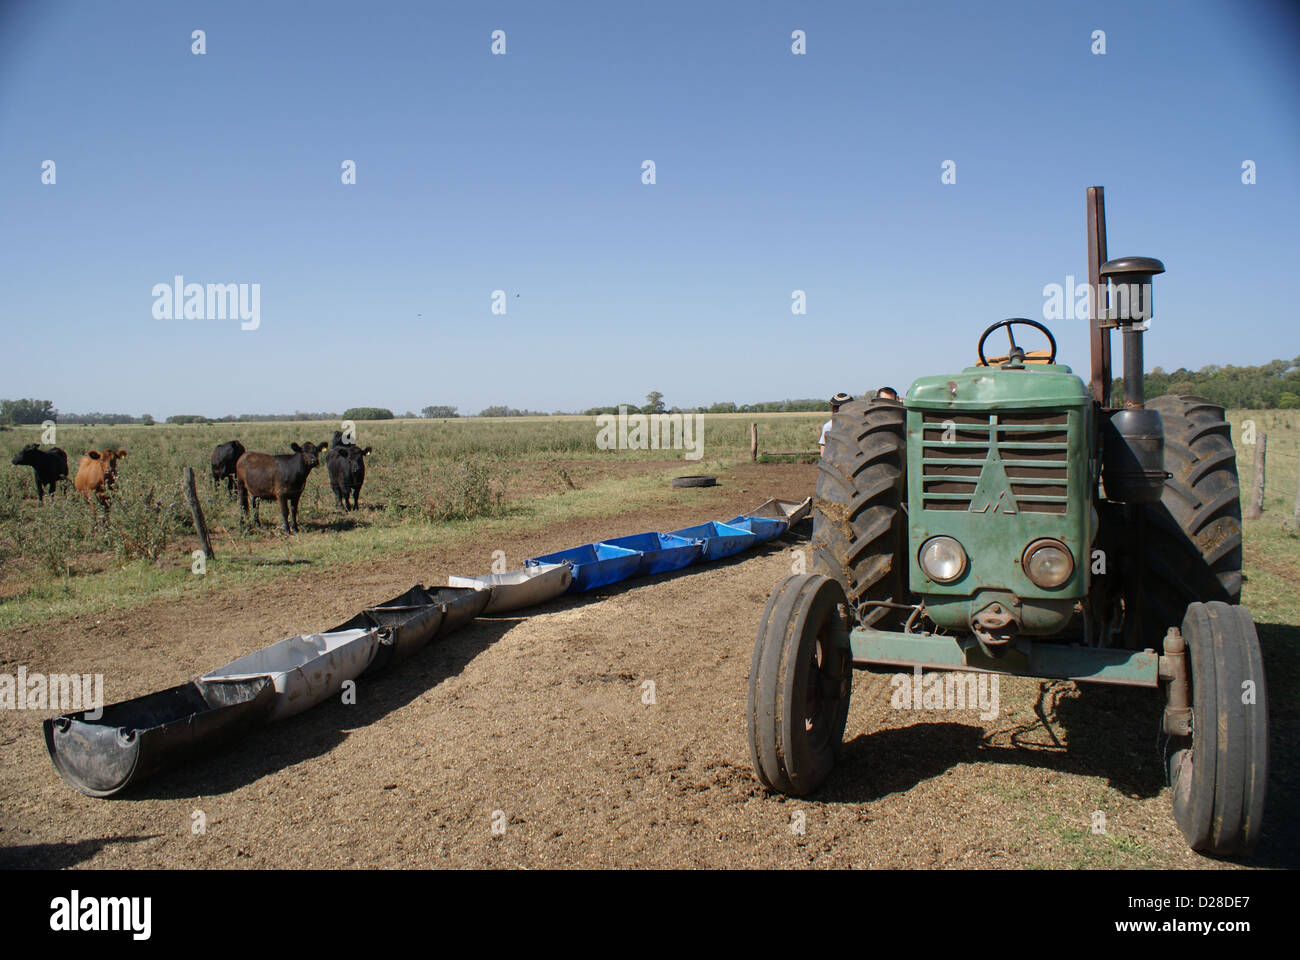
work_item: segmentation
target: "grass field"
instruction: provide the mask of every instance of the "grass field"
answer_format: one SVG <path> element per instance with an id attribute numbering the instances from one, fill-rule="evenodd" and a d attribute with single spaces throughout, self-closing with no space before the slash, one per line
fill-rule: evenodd
<path id="1" fill-rule="evenodd" d="M 641 462 L 678 463 L 681 473 L 710 472 L 750 458 L 750 422 L 760 423 L 760 450 L 812 449 L 824 414 L 703 414 L 703 459 L 687 462 L 679 450 L 600 450 L 594 418 L 580 417 L 377 421 L 357 424 L 357 443 L 372 447 L 360 511 L 346 514 L 335 506 L 323 463 L 310 477 L 301 503 L 302 534 L 282 536 L 275 503 L 260 505 L 261 528 L 241 524 L 237 503 L 210 483 L 210 452 L 217 443 L 238 438 L 250 451 L 287 452 L 292 441 L 326 442 L 337 425 L 327 422 L 93 427 L 75 425 L 58 427 L 58 445 L 68 453 L 71 476 L 83 451 L 113 446 L 129 451 L 119 467 L 114 506 L 107 521 L 66 484 L 42 507 L 37 505 L 31 468 L 7 464 L 22 445 L 39 440 L 39 427 L 20 427 L 0 434 L 0 629 L 108 607 L 123 609 L 163 593 L 182 597 L 189 591 L 218 589 L 225 583 L 249 583 L 423 544 L 476 537 L 503 524 L 533 529 L 574 517 L 598 517 L 636 508 L 663 480 L 636 467 Z M 1276 609 L 1283 622 L 1300 624 L 1300 605 L 1290 589 L 1300 571 L 1300 534 L 1293 520 L 1300 449 L 1300 413 L 1285 411 L 1231 411 L 1244 499 L 1252 481 L 1254 447 L 1240 444 L 1247 421 L 1269 440 L 1264 518 L 1247 522 L 1248 600 L 1265 617 Z M 199 546 L 178 483 L 183 466 L 193 466 L 217 557 L 200 577 L 192 572 L 191 552 Z"/>
<path id="2" fill-rule="evenodd" d="M 1300 579 L 1300 523 L 1296 517 L 1298 476 L 1300 471 L 1300 414 L 1294 411 L 1233 412 L 1229 416 L 1234 428 L 1244 513 L 1254 478 L 1254 447 L 1240 444 L 1242 422 L 1253 419 L 1258 434 L 1267 434 L 1267 455 L 1264 512 L 1259 519 L 1244 521 L 1245 584 L 1242 602 L 1249 607 L 1257 622 L 1290 627 L 1294 634 L 1300 631 L 1300 595 L 1296 592 Z"/>
<path id="3" fill-rule="evenodd" d="M 300 506 L 301 534 L 280 534 L 276 504 L 260 504 L 260 529 L 241 524 L 237 503 L 211 486 L 210 453 L 218 443 L 237 438 L 250 450 L 287 454 L 290 442 L 327 442 L 338 424 L 328 422 L 93 427 L 74 425 L 58 427 L 57 444 L 68 454 L 70 479 L 82 452 L 109 447 L 125 449 L 109 519 L 64 483 L 43 507 L 37 504 L 32 468 L 8 463 L 24 444 L 39 441 L 38 427 L 20 427 L 0 434 L 0 628 L 38 622 L 45 617 L 126 608 L 164 593 L 183 598 L 186 593 L 278 577 L 409 547 L 479 536 L 501 524 L 531 529 L 579 516 L 598 517 L 637 507 L 664 480 L 637 467 L 655 462 L 678 473 L 707 472 L 750 457 L 750 422 L 759 422 L 763 449 L 813 449 L 824 414 L 703 414 L 703 458 L 685 461 L 682 450 L 599 450 L 595 418 L 579 417 L 377 421 L 357 423 L 357 444 L 371 447 L 360 511 L 346 514 L 334 504 L 324 463 L 311 473 Z M 192 572 L 191 552 L 199 545 L 179 488 L 184 466 L 193 466 L 216 557 L 201 577 Z M 465 573 L 487 572 L 486 561 Z"/>

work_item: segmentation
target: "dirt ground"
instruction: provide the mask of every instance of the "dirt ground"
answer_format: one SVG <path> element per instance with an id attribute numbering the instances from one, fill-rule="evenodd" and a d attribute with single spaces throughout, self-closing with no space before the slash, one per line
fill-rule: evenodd
<path id="1" fill-rule="evenodd" d="M 744 707 L 753 638 L 769 589 L 790 570 L 807 531 L 727 561 L 564 599 L 510 618 L 481 619 L 358 689 L 358 704 L 327 703 L 109 800 L 86 798 L 59 779 L 46 754 L 39 721 L 53 712 L 0 711 L 0 867 L 182 868 L 209 867 L 929 867 L 1232 866 L 1189 853 L 1173 822 L 1155 743 L 1160 706 L 1153 694 L 1016 680 L 1001 681 L 1001 715 L 986 722 L 973 711 L 915 713 L 890 709 L 888 675 L 857 673 L 843 759 L 826 787 L 804 800 L 770 796 L 753 778 L 745 742 Z M 158 603 L 131 613 L 70 620 L 0 637 L 0 671 L 104 673 L 109 702 L 160 690 L 292 633 L 325 628 L 418 582 L 441 584 L 449 572 L 476 573 L 488 565 L 434 549 L 182 603 Z M 794 498 L 812 491 L 814 466 L 738 467 L 716 489 L 665 491 L 662 504 L 612 521 L 579 521 L 487 547 L 520 558 L 601 538 L 728 517 L 774 494 Z M 196 810 L 206 818 L 206 832 L 193 832 Z M 1101 811 L 1106 832 L 1091 832 Z"/>

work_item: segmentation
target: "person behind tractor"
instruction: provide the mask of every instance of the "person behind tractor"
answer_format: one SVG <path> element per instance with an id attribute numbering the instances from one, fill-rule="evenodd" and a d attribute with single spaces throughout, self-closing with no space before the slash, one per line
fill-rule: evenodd
<path id="1" fill-rule="evenodd" d="M 886 386 L 878 389 L 875 393 L 875 398 L 880 399 L 885 399 L 895 401 L 900 401 L 899 393 L 892 387 Z"/>
<path id="2" fill-rule="evenodd" d="M 845 404 L 851 402 L 853 398 L 849 395 L 840 391 L 832 397 L 829 402 L 831 417 Z M 819 442 L 819 455 L 824 455 L 825 442 L 827 434 L 831 428 L 832 420 L 828 419 L 822 426 Z"/>

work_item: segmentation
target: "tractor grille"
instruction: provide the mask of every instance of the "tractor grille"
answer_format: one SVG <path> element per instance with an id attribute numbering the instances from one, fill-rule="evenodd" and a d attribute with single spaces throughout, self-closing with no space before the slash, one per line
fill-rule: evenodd
<path id="1" fill-rule="evenodd" d="M 922 509 L 935 510 L 1026 512 L 1035 513 L 1066 514 L 1069 500 L 1068 475 L 1069 419 L 1066 411 L 1001 411 L 984 414 L 923 412 L 921 471 Z"/>

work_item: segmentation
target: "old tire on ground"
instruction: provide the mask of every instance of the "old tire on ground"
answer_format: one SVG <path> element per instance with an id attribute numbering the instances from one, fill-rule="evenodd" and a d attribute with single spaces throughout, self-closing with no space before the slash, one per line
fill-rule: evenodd
<path id="1" fill-rule="evenodd" d="M 1169 627 L 1180 625 L 1189 603 L 1217 601 L 1238 604 L 1242 585 L 1242 527 L 1236 457 L 1223 407 L 1197 397 L 1163 396 L 1149 401 L 1147 406 L 1161 413 L 1165 437 L 1165 470 L 1173 475 L 1166 480 L 1160 502 L 1145 506 L 1143 642 L 1156 648 Z"/>
<path id="2" fill-rule="evenodd" d="M 852 665 L 843 589 L 837 581 L 817 574 L 801 574 L 782 579 L 773 590 L 763 613 L 753 651 L 747 706 L 748 741 L 753 768 L 759 780 L 770 790 L 793 795 L 805 795 L 815 790 L 828 777 L 840 752 L 852 688 Z"/>
<path id="3" fill-rule="evenodd" d="M 905 497 L 906 444 L 905 408 L 898 402 L 876 399 L 847 403 L 833 416 L 819 470 L 813 513 L 813 569 L 841 582 L 857 623 L 882 629 L 897 629 L 904 623 L 908 612 L 880 606 L 868 607 L 869 601 L 912 602 L 907 587 L 907 529 L 902 504 Z"/>
<path id="4" fill-rule="evenodd" d="M 676 488 L 707 487 L 716 485 L 716 477 L 707 475 L 700 475 L 696 476 L 685 476 L 673 478 L 671 482 L 672 487 Z"/>
<path id="5" fill-rule="evenodd" d="M 1192 733 L 1171 743 L 1168 764 L 1175 820 L 1192 850 L 1228 857 L 1249 852 L 1258 839 L 1265 801 L 1268 761 L 1268 716 L 1264 674 L 1257 634 L 1249 614 L 1244 608 L 1220 602 L 1190 604 L 1181 628 L 1187 645 L 1192 687 Z"/>

